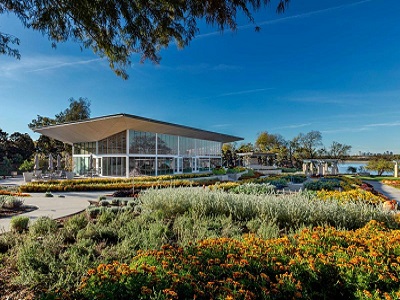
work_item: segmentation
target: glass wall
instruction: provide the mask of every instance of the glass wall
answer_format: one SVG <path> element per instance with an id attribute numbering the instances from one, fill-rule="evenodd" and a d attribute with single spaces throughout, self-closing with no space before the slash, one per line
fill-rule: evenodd
<path id="1" fill-rule="evenodd" d="M 129 153 L 134 154 L 156 154 L 156 135 L 155 133 L 147 132 L 136 131 L 130 130 L 129 133 Z"/>
<path id="2" fill-rule="evenodd" d="M 102 175 L 105 176 L 126 176 L 126 158 L 124 157 L 103 157 L 102 162 Z"/>
<path id="3" fill-rule="evenodd" d="M 119 133 L 118 133 L 107 138 L 99 141 L 98 144 L 98 153 L 101 154 L 125 154 L 126 152 L 126 132 L 124 131 Z"/>
<path id="4" fill-rule="evenodd" d="M 158 154 L 164 154 L 177 155 L 178 153 L 178 136 L 163 134 L 157 134 L 157 144 Z"/>
<path id="5" fill-rule="evenodd" d="M 210 158 L 210 165 L 211 169 L 212 169 L 216 167 L 221 167 L 222 165 L 222 158 Z"/>
<path id="6" fill-rule="evenodd" d="M 143 157 L 130 157 L 129 160 L 129 168 L 130 176 L 133 176 L 133 174 L 138 175 L 146 175 L 151 176 L 156 175 L 155 168 L 156 167 L 155 162 L 155 158 Z"/>
<path id="7" fill-rule="evenodd" d="M 158 175 L 173 174 L 174 172 L 175 166 L 175 162 L 174 158 L 170 157 L 158 157 L 157 162 L 158 168 L 157 173 Z"/>
<path id="8" fill-rule="evenodd" d="M 198 164 L 198 170 L 201 171 L 209 171 L 210 169 L 210 158 L 200 158 Z"/>
<path id="9" fill-rule="evenodd" d="M 74 173 L 80 175 L 87 175 L 89 171 L 89 157 L 75 157 L 73 158 L 74 168 Z"/>
<path id="10" fill-rule="evenodd" d="M 81 154 L 95 154 L 96 152 L 96 142 L 85 142 L 83 143 L 76 143 L 72 146 L 74 146 L 74 153 L 72 153 L 78 155 Z"/>

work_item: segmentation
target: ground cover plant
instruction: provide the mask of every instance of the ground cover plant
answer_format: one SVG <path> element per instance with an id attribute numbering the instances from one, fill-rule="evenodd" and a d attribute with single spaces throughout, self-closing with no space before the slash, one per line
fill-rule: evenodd
<path id="1" fill-rule="evenodd" d="M 8 195 L 10 194 L 2 195 L 0 193 L 0 218 L 4 217 L 8 217 L 37 209 L 37 207 L 32 206 L 28 205 L 24 205 L 24 198 L 21 198 L 16 196 Z"/>
<path id="2" fill-rule="evenodd" d="M 137 299 L 171 299 L 178 295 L 180 299 L 193 299 L 194 292 L 201 299 L 210 299 L 210 293 L 217 295 L 242 299 L 263 295 L 267 299 L 297 296 L 308 299 L 319 294 L 345 292 L 360 298 L 365 293 L 395 294 L 390 274 L 397 278 L 399 273 L 389 270 L 384 265 L 381 273 L 367 272 L 374 262 L 378 265 L 381 261 L 370 261 L 367 265 L 356 264 L 357 270 L 364 270 L 360 278 L 361 285 L 355 277 L 351 278 L 351 254 L 365 255 L 357 252 L 351 252 L 351 244 L 342 235 L 352 235 L 361 230 L 372 220 L 378 220 L 374 230 L 366 229 L 370 237 L 360 238 L 359 251 L 364 247 L 365 254 L 388 263 L 398 251 L 394 238 L 398 232 L 398 224 L 394 213 L 364 202 L 346 202 L 329 199 L 322 201 L 310 192 L 278 196 L 274 194 L 255 195 L 237 194 L 201 187 L 185 188 L 150 189 L 144 192 L 124 210 L 102 210 L 97 215 L 81 214 L 73 217 L 60 224 L 48 219 L 40 220 L 21 233 L 10 232 L 0 235 L 0 263 L 13 274 L 6 285 L 0 285 L 0 296 L 8 286 L 14 284 L 20 289 L 25 287 L 37 296 L 44 292 L 43 298 L 51 299 L 56 295 L 60 298 L 94 299 L 109 295 L 107 299 L 123 299 L 126 291 L 127 298 L 132 299 L 131 292 L 135 291 Z M 343 284 L 340 289 L 329 279 L 331 274 Z M 305 256 L 295 256 L 293 267 L 286 260 L 296 252 Z M 302 244 L 297 234 L 305 229 L 307 230 Z M 323 264 L 322 258 L 331 259 L 328 266 Z M 377 241 L 376 249 L 371 246 L 368 241 Z M 334 267 L 338 262 L 344 265 L 340 270 Z M 317 284 L 321 278 L 326 280 L 325 285 Z M 192 263 L 198 260 L 199 264 L 191 269 Z M 269 246 L 274 256 L 268 257 Z M 262 285 L 271 290 L 265 291 L 261 290 Z M 376 281 L 375 275 L 385 277 Z M 114 203 L 126 201 L 117 198 Z M 323 249 L 324 243 L 332 246 Z M 107 293 L 103 290 L 103 286 L 108 286 Z M 255 255 L 261 250 L 264 255 Z M 176 261 L 168 261 L 172 256 Z M 375 287 L 371 282 L 379 282 Z M 367 258 L 359 260 L 364 263 Z"/>
<path id="3" fill-rule="evenodd" d="M 111 191 L 127 189 L 131 189 L 133 185 L 138 189 L 145 189 L 155 187 L 175 187 L 184 186 L 188 187 L 193 186 L 198 186 L 214 184 L 217 180 L 212 178 L 206 179 L 212 175 L 207 173 L 208 174 L 187 174 L 176 176 L 165 175 L 153 177 L 147 176 L 148 177 L 123 178 L 91 178 L 68 180 L 61 180 L 39 181 L 28 183 L 19 187 L 20 192 L 45 192 L 49 191 L 53 192 L 76 191 Z M 204 180 L 194 179 L 206 177 Z"/>

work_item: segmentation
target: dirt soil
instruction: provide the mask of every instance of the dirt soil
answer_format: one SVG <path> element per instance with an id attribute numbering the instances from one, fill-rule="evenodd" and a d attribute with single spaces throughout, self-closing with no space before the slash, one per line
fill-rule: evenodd
<path id="1" fill-rule="evenodd" d="M 29 212 L 37 209 L 37 207 L 31 206 L 23 206 L 19 208 L 14 208 L 10 209 L 6 208 L 0 208 L 0 218 L 12 217 L 13 216 L 20 214 Z"/>

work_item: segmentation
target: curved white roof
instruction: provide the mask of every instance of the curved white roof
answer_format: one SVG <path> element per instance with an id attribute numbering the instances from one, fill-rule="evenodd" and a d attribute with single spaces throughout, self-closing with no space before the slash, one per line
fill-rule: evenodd
<path id="1" fill-rule="evenodd" d="M 70 144 L 82 142 L 91 142 L 98 141 L 125 130 L 130 129 L 140 131 L 167 134 L 200 139 L 221 142 L 225 143 L 243 140 L 243 138 L 194 128 L 155 120 L 127 114 L 112 115 L 88 119 L 80 121 L 47 126 L 34 128 L 33 131 L 55 139 Z"/>

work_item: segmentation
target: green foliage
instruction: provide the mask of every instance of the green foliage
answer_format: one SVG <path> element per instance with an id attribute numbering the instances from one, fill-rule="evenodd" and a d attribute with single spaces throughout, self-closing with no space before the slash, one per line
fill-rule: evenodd
<path id="1" fill-rule="evenodd" d="M 0 203 L 1 207 L 2 207 L 10 209 L 17 209 L 23 206 L 24 202 L 24 200 L 20 198 L 13 196 L 4 195 L 0 195 Z"/>
<path id="2" fill-rule="evenodd" d="M 53 197 L 55 196 L 51 193 L 53 192 L 47 191 L 46 190 L 45 197 Z"/>
<path id="3" fill-rule="evenodd" d="M 335 189 L 340 187 L 340 181 L 337 179 L 327 179 L 324 178 L 320 179 L 307 182 L 302 186 L 307 190 L 316 191 L 321 190 L 325 190 L 330 191 L 335 190 Z"/>
<path id="4" fill-rule="evenodd" d="M 58 223 L 54 220 L 48 217 L 40 217 L 30 226 L 29 230 L 29 234 L 36 237 L 44 236 L 51 233 L 55 233 L 57 231 L 58 227 Z"/>
<path id="5" fill-rule="evenodd" d="M 229 192 L 235 193 L 237 194 L 258 195 L 269 194 L 273 194 L 275 191 L 276 186 L 272 184 L 268 183 L 256 184 L 258 183 L 246 183 L 241 185 L 240 185 L 229 190 Z"/>
<path id="6" fill-rule="evenodd" d="M 224 175 L 228 172 L 223 168 L 216 168 L 212 170 L 212 173 L 215 175 Z"/>
<path id="7" fill-rule="evenodd" d="M 202 239 L 211 238 L 216 238 L 222 236 L 236 238 L 240 238 L 242 234 L 242 227 L 236 222 L 234 222 L 230 216 L 225 216 L 221 215 L 217 216 L 209 216 L 201 217 L 195 214 L 188 212 L 175 218 L 173 226 L 173 232 L 179 242 L 179 245 L 183 246 Z"/>
<path id="8" fill-rule="evenodd" d="M 108 59 L 110 68 L 119 76 L 126 79 L 128 77 L 125 70 L 130 64 L 130 58 L 133 53 L 141 55 L 141 61 L 149 60 L 155 63 L 160 61 L 159 51 L 163 48 L 167 48 L 172 41 L 180 48 L 186 47 L 199 31 L 197 23 L 200 20 L 215 26 L 220 30 L 228 28 L 233 30 L 237 29 L 237 15 L 239 11 L 253 23 L 252 10 L 258 10 L 270 1 L 266 0 L 262 1 L 217 1 L 212 3 L 200 1 L 180 1 L 176 2 L 164 1 L 144 4 L 138 1 L 110 2 L 105 1 L 92 1 L 71 5 L 60 3 L 50 3 L 46 1 L 36 1 L 32 3 L 22 3 L 14 1 L 2 6 L 0 13 L 14 13 L 24 26 L 35 30 L 47 36 L 51 40 L 53 45 L 70 40 L 80 43 L 82 47 L 92 49 L 95 54 Z M 0 54 L 7 54 L 19 58 L 19 51 L 13 48 L 12 44 L 19 45 L 19 40 L 11 35 L 0 33 Z M 283 12 L 289 1 L 278 1 L 277 11 Z"/>
<path id="9" fill-rule="evenodd" d="M 82 275 L 86 274 L 87 270 L 103 263 L 111 264 L 115 261 L 129 264 L 133 256 L 141 254 L 140 250 L 160 249 L 165 243 L 186 247 L 192 245 L 195 241 L 210 238 L 233 238 L 237 241 L 243 240 L 242 233 L 251 233 L 265 239 L 281 237 L 283 233 L 289 233 L 305 227 L 313 227 L 323 224 L 333 225 L 337 228 L 355 229 L 360 228 L 373 219 L 384 222 L 388 228 L 398 228 L 392 213 L 365 203 L 356 202 L 341 203 L 333 199 L 322 201 L 318 199 L 311 193 L 283 195 L 253 195 L 226 193 L 222 191 L 199 188 L 168 188 L 166 189 L 151 189 L 144 192 L 139 199 L 128 199 L 136 211 L 132 211 L 130 206 L 124 207 L 115 207 L 118 211 L 114 212 L 105 207 L 93 207 L 87 210 L 97 210 L 92 219 L 87 218 L 85 214 L 74 216 L 65 222 L 64 226 L 53 231 L 51 220 L 43 220 L 42 225 L 30 231 L 21 242 L 17 240 L 15 244 L 5 241 L 3 247 L 0 237 L 0 250 L 9 252 L 11 247 L 16 256 L 16 265 L 21 276 L 20 282 L 53 291 L 58 288 L 68 291 L 67 295 L 79 290 L 79 284 Z M 137 263 L 151 262 L 144 258 Z M 203 253 L 211 256 L 217 252 Z M 258 254 L 253 257 L 266 257 Z"/>
<path id="10" fill-rule="evenodd" d="M 29 218 L 25 216 L 15 216 L 11 218 L 10 225 L 10 229 L 17 232 L 22 232 L 27 230 L 28 228 Z"/>
<path id="11" fill-rule="evenodd" d="M 382 172 L 393 172 L 394 168 L 394 163 L 391 161 L 389 161 L 381 158 L 379 159 L 369 160 L 365 168 L 365 169 L 373 171 L 375 171 L 379 174 L 377 175 L 380 176 L 384 173 Z"/>
<path id="12" fill-rule="evenodd" d="M 227 174 L 234 174 L 246 171 L 247 169 L 243 167 L 236 167 L 232 168 L 228 168 L 226 171 Z"/>
<path id="13" fill-rule="evenodd" d="M 33 170 L 35 162 L 31 160 L 24 160 L 22 164 L 20 165 L 19 170 L 23 172 L 29 172 Z"/>

